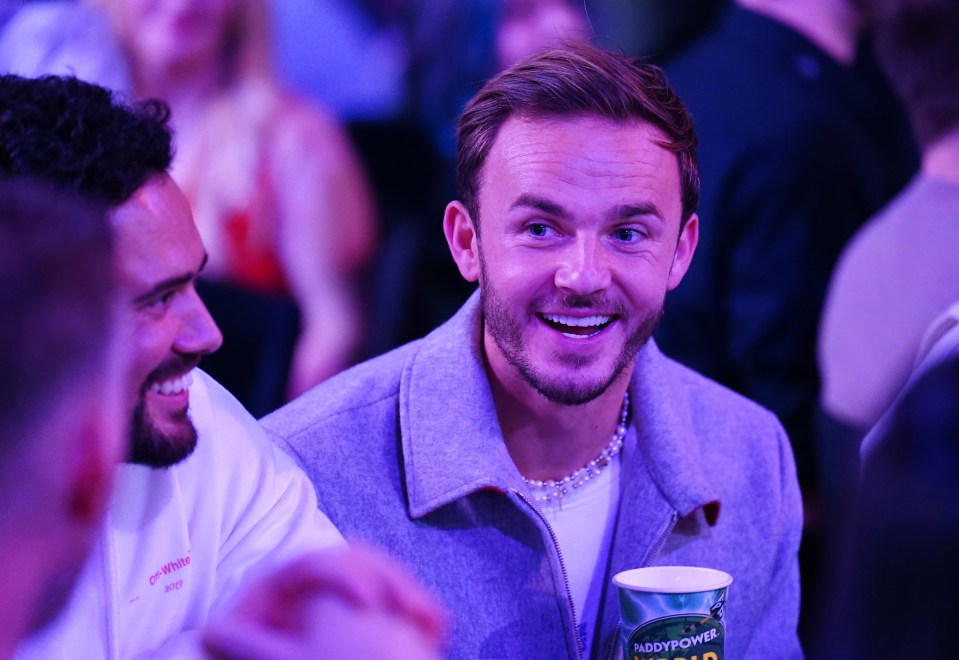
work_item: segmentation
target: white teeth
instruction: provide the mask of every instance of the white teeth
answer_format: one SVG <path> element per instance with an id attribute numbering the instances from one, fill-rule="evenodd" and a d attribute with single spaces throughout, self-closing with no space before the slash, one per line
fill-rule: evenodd
<path id="1" fill-rule="evenodd" d="M 563 315 L 543 314 L 544 318 L 552 322 L 571 327 L 588 327 L 601 326 L 611 321 L 612 317 L 605 315 L 597 315 L 585 317 L 575 317 Z"/>
<path id="2" fill-rule="evenodd" d="M 174 379 L 161 382 L 155 382 L 151 384 L 149 388 L 151 392 L 166 395 L 178 394 L 189 388 L 192 383 L 192 372 L 188 372 Z"/>

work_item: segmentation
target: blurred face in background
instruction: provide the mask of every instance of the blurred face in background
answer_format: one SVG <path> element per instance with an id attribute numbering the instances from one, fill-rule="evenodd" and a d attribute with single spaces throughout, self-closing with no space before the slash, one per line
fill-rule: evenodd
<path id="1" fill-rule="evenodd" d="M 588 27 L 583 13 L 567 0 L 506 0 L 503 4 L 502 12 L 496 35 L 496 52 L 499 66 L 504 69 L 524 58 L 546 48 L 557 46 L 561 41 L 569 39 L 585 39 L 588 35 Z"/>
<path id="2" fill-rule="evenodd" d="M 223 51 L 223 43 L 229 31 L 230 22 L 236 19 L 242 0 L 104 0 L 122 44 L 133 60 L 134 70 L 142 71 L 176 70 L 185 67 L 205 67 L 219 60 Z"/>

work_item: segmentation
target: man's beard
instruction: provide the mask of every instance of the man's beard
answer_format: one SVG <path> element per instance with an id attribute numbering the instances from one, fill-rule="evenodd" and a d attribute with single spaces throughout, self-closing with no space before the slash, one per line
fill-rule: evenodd
<path id="1" fill-rule="evenodd" d="M 131 433 L 131 452 L 128 462 L 156 468 L 165 468 L 177 464 L 192 453 L 197 443 L 197 432 L 187 413 L 183 412 L 184 422 L 180 431 L 174 434 L 163 434 L 154 426 L 147 413 L 144 399 L 140 398 L 133 413 Z"/>
<path id="2" fill-rule="evenodd" d="M 165 468 L 176 464 L 188 457 L 197 445 L 197 432 L 186 410 L 182 411 L 182 419 L 178 418 L 177 431 L 170 433 L 162 433 L 154 424 L 147 411 L 145 399 L 148 384 L 161 380 L 168 376 L 183 372 L 186 365 L 192 368 L 199 362 L 197 358 L 164 363 L 147 378 L 141 389 L 132 417 L 130 436 L 131 440 L 131 448 L 128 462 L 155 468 Z"/>
<path id="3" fill-rule="evenodd" d="M 537 371 L 530 361 L 523 337 L 523 325 L 513 317 L 507 307 L 497 295 L 486 274 L 485 263 L 481 256 L 480 263 L 483 276 L 480 289 L 485 326 L 508 362 L 517 370 L 526 383 L 535 389 L 552 402 L 569 406 L 582 405 L 595 399 L 605 392 L 635 360 L 636 356 L 652 335 L 659 323 L 663 312 L 663 307 L 646 315 L 627 339 L 607 378 L 597 381 L 587 382 L 577 373 L 578 369 L 588 365 L 592 359 L 572 356 L 566 357 L 556 356 L 571 369 L 568 376 L 550 377 Z M 609 306 L 596 296 L 564 296 L 564 307 L 597 310 L 593 313 L 609 313 Z M 625 318 L 621 304 L 613 312 L 619 316 L 619 322 L 624 322 Z M 529 310 L 528 315 L 533 317 L 533 312 Z"/>

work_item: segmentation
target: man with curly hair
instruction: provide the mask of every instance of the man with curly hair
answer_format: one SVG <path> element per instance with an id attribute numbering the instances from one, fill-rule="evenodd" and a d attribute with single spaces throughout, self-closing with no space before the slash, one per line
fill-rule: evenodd
<path id="1" fill-rule="evenodd" d="M 269 442 L 251 415 L 222 387 L 196 367 L 203 356 L 217 349 L 223 338 L 194 287 L 207 258 L 185 197 L 167 173 L 173 155 L 168 108 L 158 101 L 125 106 L 106 89 L 69 77 L 24 78 L 9 75 L 0 77 L 0 176 L 29 176 L 106 204 L 116 244 L 122 315 L 131 332 L 130 394 L 134 398 L 127 463 L 121 466 L 106 523 L 64 617 L 20 651 L 20 658 L 77 657 L 127 658 L 145 654 L 176 656 L 197 652 L 199 635 L 210 617 L 228 617 L 242 582 L 318 549 L 337 548 L 321 566 L 297 563 L 285 583 L 307 580 L 297 604 L 323 580 L 349 592 L 364 567 L 387 583 L 392 573 L 364 555 L 342 552 L 343 538 L 317 508 L 313 487 L 288 457 Z M 269 601 L 273 583 L 264 582 L 257 594 Z M 289 613 L 270 612 L 273 622 Z M 344 571 L 328 570 L 341 561 Z"/>

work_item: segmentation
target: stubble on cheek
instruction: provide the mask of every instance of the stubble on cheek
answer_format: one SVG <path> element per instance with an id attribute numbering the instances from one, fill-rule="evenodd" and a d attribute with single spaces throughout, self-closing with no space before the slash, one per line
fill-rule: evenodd
<path id="1" fill-rule="evenodd" d="M 542 308 L 541 301 L 531 301 L 522 319 L 513 314 L 491 283 L 483 256 L 480 251 L 480 292 L 485 328 L 507 361 L 528 384 L 550 400 L 565 405 L 581 405 L 593 400 L 605 392 L 634 362 L 637 354 L 648 341 L 658 325 L 663 312 L 662 304 L 656 311 L 646 314 L 629 335 L 607 375 L 588 379 L 581 373 L 600 359 L 598 355 L 554 352 L 547 359 L 567 373 L 550 374 L 534 366 L 530 358 L 531 348 L 524 336 L 524 328 L 537 321 L 534 310 Z M 618 323 L 628 323 L 630 319 L 622 305 L 611 305 L 591 297 L 565 297 L 562 303 L 564 307 L 602 310 L 606 313 L 613 311 Z"/>

